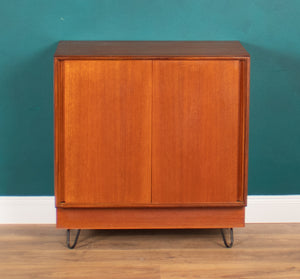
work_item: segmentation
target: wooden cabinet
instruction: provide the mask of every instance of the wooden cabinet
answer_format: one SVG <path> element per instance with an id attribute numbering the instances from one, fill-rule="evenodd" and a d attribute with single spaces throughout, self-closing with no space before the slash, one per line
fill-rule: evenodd
<path id="1" fill-rule="evenodd" d="M 247 194 L 248 131 L 249 105 L 249 55 L 239 42 L 100 42 L 62 41 L 58 45 L 54 60 L 55 116 L 55 190 L 57 213 L 57 228 L 96 228 L 100 229 L 119 228 L 223 228 L 244 226 L 244 212 Z"/>

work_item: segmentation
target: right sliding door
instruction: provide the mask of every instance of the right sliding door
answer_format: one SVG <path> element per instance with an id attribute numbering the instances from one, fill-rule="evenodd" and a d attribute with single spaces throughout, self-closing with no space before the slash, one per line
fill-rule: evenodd
<path id="1" fill-rule="evenodd" d="M 152 204 L 168 204 L 209 203 L 216 204 L 241 202 L 243 193 L 241 176 L 242 140 L 242 129 L 241 118 L 242 113 L 241 94 L 241 62 L 237 60 L 162 60 L 153 62 L 153 96 L 152 119 Z"/>

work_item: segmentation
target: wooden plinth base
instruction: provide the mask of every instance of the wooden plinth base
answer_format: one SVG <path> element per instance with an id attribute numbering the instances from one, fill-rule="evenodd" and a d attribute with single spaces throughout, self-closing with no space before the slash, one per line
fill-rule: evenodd
<path id="1" fill-rule="evenodd" d="M 185 229 L 190 228 L 220 228 L 243 227 L 245 218 L 245 207 L 235 207 L 233 208 L 113 208 L 78 209 L 70 208 L 57 208 L 57 228 L 80 229 L 162 229 L 181 228 Z"/>

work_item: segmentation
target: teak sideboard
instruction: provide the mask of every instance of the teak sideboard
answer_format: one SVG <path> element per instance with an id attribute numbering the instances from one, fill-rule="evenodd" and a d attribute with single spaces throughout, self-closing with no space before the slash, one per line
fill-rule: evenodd
<path id="1" fill-rule="evenodd" d="M 250 57 L 239 41 L 61 41 L 58 45 L 54 58 L 55 132 L 55 191 L 58 228 L 83 229 L 230 228 L 244 226 L 245 207 L 247 202 L 248 128 L 249 110 L 249 79 Z"/>

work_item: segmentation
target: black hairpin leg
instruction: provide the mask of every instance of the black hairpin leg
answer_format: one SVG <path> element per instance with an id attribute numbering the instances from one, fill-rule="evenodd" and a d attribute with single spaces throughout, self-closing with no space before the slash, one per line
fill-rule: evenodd
<path id="1" fill-rule="evenodd" d="M 75 239 L 73 245 L 70 245 L 70 229 L 67 229 L 67 247 L 70 249 L 76 248 L 74 247 L 76 246 L 80 233 L 81 230 L 79 228 L 77 231 Z"/>
<path id="2" fill-rule="evenodd" d="M 227 248 L 231 248 L 232 247 L 234 242 L 233 229 L 231 228 L 229 229 L 230 233 L 230 243 L 227 242 L 224 231 L 226 229 L 221 229 L 221 232 L 224 243 Z"/>

